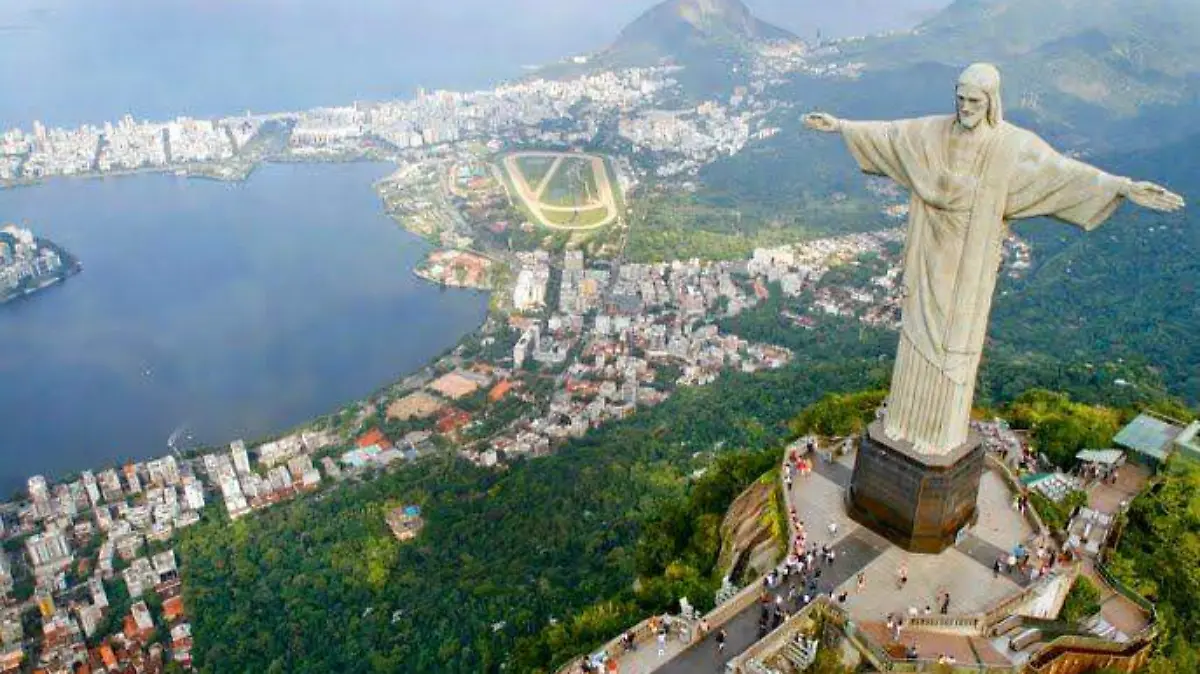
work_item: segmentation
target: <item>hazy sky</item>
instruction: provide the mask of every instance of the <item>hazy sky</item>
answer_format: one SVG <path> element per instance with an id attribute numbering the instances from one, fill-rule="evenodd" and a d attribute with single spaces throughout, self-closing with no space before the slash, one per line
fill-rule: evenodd
<path id="1" fill-rule="evenodd" d="M 129 112 L 140 118 L 161 119 L 184 113 L 203 116 L 254 110 L 285 110 L 411 95 L 418 86 L 458 89 L 488 86 L 521 75 L 523 66 L 544 64 L 606 47 L 624 26 L 655 4 L 657 0 L 0 0 L 0 91 L 14 94 L 0 97 L 0 129 L 38 119 L 64 125 L 112 119 Z M 803 37 L 855 35 L 911 26 L 947 0 L 747 0 L 755 14 Z"/>
<path id="2" fill-rule="evenodd" d="M 466 25 L 505 26 L 523 37 L 535 31 L 552 31 L 550 41 L 558 43 L 565 31 L 589 50 L 603 46 L 625 25 L 656 4 L 657 0 L 522 0 L 451 0 L 447 2 L 428 2 L 424 0 L 401 0 L 401 4 L 413 3 L 413 12 L 438 19 L 457 17 Z M 823 0 L 744 0 L 757 16 L 805 37 L 811 37 L 818 28 L 827 36 L 845 36 L 911 27 L 938 9 L 948 5 L 951 0 Z"/>

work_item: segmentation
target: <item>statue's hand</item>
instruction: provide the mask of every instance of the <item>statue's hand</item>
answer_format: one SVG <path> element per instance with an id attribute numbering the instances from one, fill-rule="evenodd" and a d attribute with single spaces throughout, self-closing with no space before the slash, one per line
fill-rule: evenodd
<path id="1" fill-rule="evenodd" d="M 802 119 L 805 126 L 810 129 L 823 132 L 836 132 L 840 130 L 842 121 L 828 114 L 820 112 L 816 112 L 805 115 Z"/>
<path id="2" fill-rule="evenodd" d="M 1149 182 L 1132 182 L 1128 188 L 1125 196 L 1131 201 L 1140 206 L 1159 211 L 1170 212 L 1176 211 L 1184 207 L 1185 202 L 1182 197 L 1156 184 Z"/>

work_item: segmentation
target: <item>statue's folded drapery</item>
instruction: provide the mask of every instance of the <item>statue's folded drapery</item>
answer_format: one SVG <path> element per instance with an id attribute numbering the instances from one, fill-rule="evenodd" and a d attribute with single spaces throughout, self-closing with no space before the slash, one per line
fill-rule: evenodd
<path id="1" fill-rule="evenodd" d="M 901 335 L 885 423 L 886 433 L 894 439 L 911 442 L 917 451 L 935 454 L 947 453 L 966 440 L 973 393 L 1008 220 L 1048 215 L 1091 230 L 1105 220 L 1119 204 L 1127 181 L 1057 153 L 1036 135 L 1003 122 L 987 130 L 971 167 L 952 172 L 948 158 L 954 115 L 885 122 L 842 122 L 842 135 L 863 172 L 889 177 L 912 192 L 904 256 L 905 272 Z"/>

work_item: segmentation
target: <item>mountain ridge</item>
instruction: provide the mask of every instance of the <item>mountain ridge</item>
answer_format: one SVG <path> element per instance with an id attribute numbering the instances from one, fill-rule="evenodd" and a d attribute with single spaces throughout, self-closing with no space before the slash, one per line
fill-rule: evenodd
<path id="1" fill-rule="evenodd" d="M 695 70 L 707 70 L 735 68 L 742 64 L 760 44 L 773 41 L 797 41 L 796 37 L 788 31 L 758 19 L 741 0 L 664 0 L 646 11 L 622 30 L 610 46 L 598 54 L 598 60 L 608 66 L 647 66 L 670 62 Z"/>

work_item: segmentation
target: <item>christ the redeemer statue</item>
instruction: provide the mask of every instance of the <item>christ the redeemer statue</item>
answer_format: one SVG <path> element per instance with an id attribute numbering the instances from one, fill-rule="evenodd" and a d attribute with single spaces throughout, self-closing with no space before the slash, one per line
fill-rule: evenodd
<path id="1" fill-rule="evenodd" d="M 909 443 L 918 454 L 947 454 L 966 441 L 974 388 L 1008 221 L 1046 215 L 1092 230 L 1109 217 L 1124 198 L 1154 210 L 1173 211 L 1183 207 L 1182 198 L 1154 184 L 1115 176 L 1060 154 L 1033 133 L 1006 123 L 1002 114 L 999 71 L 990 64 L 973 64 L 962 73 L 956 86 L 957 114 L 895 121 L 845 121 L 820 112 L 804 117 L 806 127 L 824 132 L 840 132 L 862 171 L 890 178 L 911 192 L 904 258 L 904 291 L 900 341 L 883 428 L 888 439 Z"/>
<path id="2" fill-rule="evenodd" d="M 889 177 L 912 192 L 904 256 L 904 291 L 900 340 L 886 413 L 864 433 L 846 496 L 850 516 L 911 551 L 935 553 L 950 547 L 977 517 L 977 494 L 985 460 L 981 441 L 968 427 L 973 394 L 1008 221 L 1047 215 L 1091 230 L 1109 217 L 1124 198 L 1155 210 L 1172 211 L 1183 207 L 1183 199 L 1156 185 L 1117 177 L 1057 153 L 1033 133 L 1003 122 L 999 71 L 989 64 L 974 64 L 961 73 L 956 88 L 957 114 L 886 122 L 851 122 L 818 112 L 804 117 L 808 128 L 841 133 L 863 172 Z"/>

